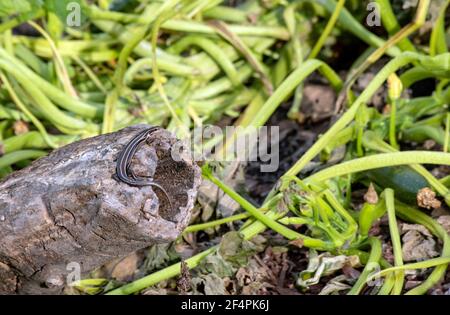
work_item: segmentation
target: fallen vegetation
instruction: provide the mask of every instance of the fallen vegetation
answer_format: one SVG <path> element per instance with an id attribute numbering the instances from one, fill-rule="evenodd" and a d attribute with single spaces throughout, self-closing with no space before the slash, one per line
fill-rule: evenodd
<path id="1" fill-rule="evenodd" d="M 245 1 L 185 0 L 58 1 L 17 0 L 0 3 L 0 176 L 5 176 L 64 144 L 141 123 L 162 126 L 183 138 L 189 138 L 194 128 L 209 124 L 247 127 L 280 126 L 280 168 L 270 175 L 257 172 L 254 163 L 211 161 L 202 166 L 204 182 L 190 225 L 175 243 L 152 246 L 93 271 L 90 276 L 67 288 L 67 293 L 110 294 L 450 294 L 450 276 L 446 268 L 450 262 L 449 218 L 450 194 L 450 103 L 449 0 L 420 1 L 375 0 L 377 10 L 368 11 L 368 1 L 338 0 L 249 0 Z M 77 21 L 66 8 L 71 3 L 80 6 L 79 26 L 66 24 Z M 213 138 L 203 145 L 212 146 L 221 139 Z M 226 141 L 230 142 L 241 135 L 239 131 Z"/>

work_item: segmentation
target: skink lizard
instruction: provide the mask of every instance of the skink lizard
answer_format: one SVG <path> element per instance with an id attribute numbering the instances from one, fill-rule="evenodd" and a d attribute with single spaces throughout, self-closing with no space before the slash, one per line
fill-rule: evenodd
<path id="1" fill-rule="evenodd" d="M 136 177 L 130 168 L 131 161 L 139 147 L 147 140 L 148 136 L 159 129 L 159 127 L 151 127 L 137 134 L 124 148 L 119 154 L 117 159 L 115 179 L 123 182 L 131 186 L 141 187 L 144 186 L 152 186 L 157 188 L 162 191 L 169 202 L 171 208 L 173 209 L 173 205 L 169 196 L 165 189 L 160 185 L 152 180 L 148 180 Z"/>

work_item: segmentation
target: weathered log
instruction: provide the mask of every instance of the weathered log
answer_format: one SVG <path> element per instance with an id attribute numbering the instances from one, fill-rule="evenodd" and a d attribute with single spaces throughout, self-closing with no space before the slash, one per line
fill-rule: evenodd
<path id="1" fill-rule="evenodd" d="M 80 264 L 82 274 L 115 258 L 122 257 L 134 251 L 156 243 L 169 242 L 177 238 L 188 224 L 201 180 L 200 169 L 190 158 L 190 154 L 184 154 L 174 160 L 171 153 L 173 147 L 180 144 L 172 134 L 162 129 L 152 133 L 146 143 L 139 148 L 131 163 L 131 169 L 135 175 L 150 177 L 164 188 L 171 198 L 173 209 L 163 192 L 153 186 L 133 187 L 114 179 L 117 155 L 133 137 L 148 126 L 138 125 L 113 133 L 76 142 L 54 151 L 49 155 L 34 162 L 28 167 L 10 175 L 0 183 L 0 294 L 52 294 L 62 292 L 69 271 L 67 267 L 70 263 Z"/>

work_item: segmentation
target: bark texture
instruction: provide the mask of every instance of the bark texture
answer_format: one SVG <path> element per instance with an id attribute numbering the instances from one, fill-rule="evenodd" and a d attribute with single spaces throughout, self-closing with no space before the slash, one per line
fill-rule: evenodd
<path id="1" fill-rule="evenodd" d="M 0 183 L 0 294 L 48 294 L 61 293 L 67 281 L 67 275 L 74 271 L 73 266 L 80 265 L 82 274 L 115 258 L 122 257 L 134 251 L 156 243 L 169 242 L 177 238 L 188 224 L 201 179 L 200 169 L 191 159 L 191 155 L 185 151 L 174 160 L 171 153 L 174 147 L 182 147 L 172 134 L 164 130 L 156 131 L 137 152 L 130 166 L 136 175 L 148 176 L 165 188 L 172 200 L 173 210 L 162 192 L 152 186 L 142 187 L 133 187 L 112 178 L 115 173 L 116 157 L 122 149 L 136 134 L 149 126 L 137 125 L 117 132 L 80 141 L 61 148 L 38 160 L 28 167 L 12 174 Z"/>

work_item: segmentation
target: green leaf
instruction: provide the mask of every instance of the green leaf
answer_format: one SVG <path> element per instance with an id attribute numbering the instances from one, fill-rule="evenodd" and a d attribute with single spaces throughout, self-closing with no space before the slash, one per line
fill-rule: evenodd
<path id="1" fill-rule="evenodd" d="M 69 285 L 80 291 L 90 295 L 94 295 L 99 293 L 103 291 L 103 286 L 107 284 L 108 280 L 107 279 L 99 278 L 95 278 L 93 279 L 89 279 L 79 280 L 72 283 Z"/>
<path id="2" fill-rule="evenodd" d="M 28 13 L 41 7 L 43 4 L 42 0 L 0 0 L 0 18 L 7 17 L 14 15 L 20 15 Z"/>
<path id="3" fill-rule="evenodd" d="M 47 11 L 53 13 L 64 23 L 66 22 L 68 14 L 72 12 L 69 8 L 69 4 L 77 4 L 82 8 L 81 0 L 45 0 L 45 7 Z"/>
<path id="4" fill-rule="evenodd" d="M 442 53 L 444 54 L 437 55 L 433 57 L 423 56 L 425 57 L 421 58 L 420 63 L 425 69 L 431 72 L 436 75 L 444 77 L 449 77 L 450 75 L 450 53 Z"/>

